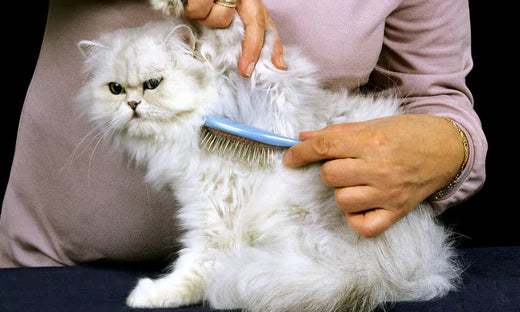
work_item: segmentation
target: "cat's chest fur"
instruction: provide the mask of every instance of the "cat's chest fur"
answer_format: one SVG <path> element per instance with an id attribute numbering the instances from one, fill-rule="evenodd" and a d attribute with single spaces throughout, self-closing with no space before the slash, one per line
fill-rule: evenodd
<path id="1" fill-rule="evenodd" d="M 308 208 L 298 203 L 298 199 L 287 195 L 296 192 L 296 186 L 287 175 L 288 170 L 280 164 L 275 164 L 271 167 L 257 168 L 243 162 L 201 151 L 197 157 L 192 159 L 192 163 L 196 163 L 191 174 L 185 174 L 175 186 L 175 192 L 178 199 L 183 204 L 178 217 L 189 228 L 197 228 L 204 232 L 205 245 L 210 248 L 221 251 L 231 250 L 241 246 L 258 246 L 266 244 L 285 244 L 281 239 L 280 231 L 300 231 L 299 225 L 311 214 Z"/>

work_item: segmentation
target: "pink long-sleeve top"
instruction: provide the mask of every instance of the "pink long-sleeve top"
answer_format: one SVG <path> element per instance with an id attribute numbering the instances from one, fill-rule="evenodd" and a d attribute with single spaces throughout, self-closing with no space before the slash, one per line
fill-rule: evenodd
<path id="1" fill-rule="evenodd" d="M 469 160 L 456 185 L 441 199 L 432 203 L 439 212 L 470 197 L 482 187 L 485 179 L 485 161 L 487 150 L 487 143 L 479 118 L 473 108 L 473 99 L 464 79 L 472 68 L 470 20 L 468 0 L 370 0 L 348 1 L 326 0 L 305 1 L 291 0 L 264 0 L 266 6 L 277 27 L 284 45 L 298 45 L 317 63 L 329 87 L 355 89 L 366 83 L 379 90 L 395 88 L 405 97 L 406 109 L 408 113 L 437 115 L 447 117 L 455 121 L 465 133 L 469 143 Z"/>
<path id="2" fill-rule="evenodd" d="M 163 258 L 176 250 L 169 242 L 179 235 L 178 227 L 171 225 L 172 205 L 170 197 L 147 186 L 143 181 L 144 173 L 138 168 L 129 168 L 122 153 L 98 145 L 90 124 L 73 113 L 73 99 L 81 80 L 82 57 L 77 48 L 79 40 L 96 38 L 103 32 L 142 24 L 163 15 L 151 10 L 148 0 L 120 1 L 89 1 L 51 0 L 45 34 L 37 65 L 26 96 L 18 132 L 15 155 L 2 207 L 0 222 L 0 267 L 69 265 L 103 259 L 113 261 L 140 261 Z M 485 178 L 484 166 L 487 144 L 478 118 L 473 110 L 473 102 L 464 80 L 472 65 L 470 53 L 470 32 L 467 0 L 264 0 L 276 24 L 285 45 L 298 44 L 319 67 L 329 86 L 353 89 L 368 83 L 378 88 L 397 87 L 408 98 L 407 112 L 435 114 L 450 117 L 464 129 L 470 144 L 470 159 L 457 185 L 441 200 L 434 203 L 439 211 L 468 197 L 479 189 Z"/>

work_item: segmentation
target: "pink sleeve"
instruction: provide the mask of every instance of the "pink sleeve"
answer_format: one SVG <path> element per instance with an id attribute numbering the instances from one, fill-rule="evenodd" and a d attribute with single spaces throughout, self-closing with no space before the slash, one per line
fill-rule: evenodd
<path id="1" fill-rule="evenodd" d="M 487 151 L 487 142 L 479 118 L 473 108 L 473 99 L 464 79 L 473 66 L 471 54 L 471 38 L 468 0 L 406 0 L 386 19 L 385 36 L 380 58 L 372 77 L 373 83 L 380 88 L 395 87 L 407 98 L 406 107 L 408 113 L 437 115 L 452 118 L 466 134 L 470 150 L 469 159 L 465 169 L 455 186 L 441 199 L 432 203 L 438 212 L 442 212 L 448 207 L 467 199 L 481 188 L 485 178 L 485 159 Z"/>

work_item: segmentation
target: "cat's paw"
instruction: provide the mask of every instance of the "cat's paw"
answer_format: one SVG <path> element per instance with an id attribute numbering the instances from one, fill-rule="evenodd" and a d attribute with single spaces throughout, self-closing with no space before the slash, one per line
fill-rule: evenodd
<path id="1" fill-rule="evenodd" d="M 160 299 L 158 297 L 156 293 L 155 286 L 153 280 L 147 278 L 145 279 L 141 279 L 136 286 L 132 291 L 128 297 L 126 303 L 129 307 L 138 308 L 152 308 L 159 304 Z"/>
<path id="2" fill-rule="evenodd" d="M 183 287 L 180 285 L 173 285 L 164 280 L 152 280 L 148 278 L 145 278 L 140 280 L 127 298 L 126 303 L 129 307 L 136 308 L 170 308 L 197 303 L 201 300 L 201 296 L 197 293 L 193 293 L 191 287 Z"/>
<path id="3" fill-rule="evenodd" d="M 182 15 L 184 11 L 184 6 L 182 1 L 180 0 L 150 0 L 151 5 L 154 9 L 162 11 L 164 14 L 169 15 L 177 16 L 178 17 Z"/>

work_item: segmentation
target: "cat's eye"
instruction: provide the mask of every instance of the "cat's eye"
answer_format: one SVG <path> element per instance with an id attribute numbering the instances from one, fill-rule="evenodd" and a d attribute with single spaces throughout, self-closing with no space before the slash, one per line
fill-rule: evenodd
<path id="1" fill-rule="evenodd" d="M 143 85 L 143 89 L 146 90 L 151 90 L 155 89 L 159 85 L 162 80 L 162 78 L 158 78 L 160 79 L 150 79 L 144 82 Z"/>
<path id="2" fill-rule="evenodd" d="M 118 83 L 114 82 L 110 82 L 108 85 L 110 92 L 116 95 L 118 95 L 125 92 L 125 89 Z"/>

